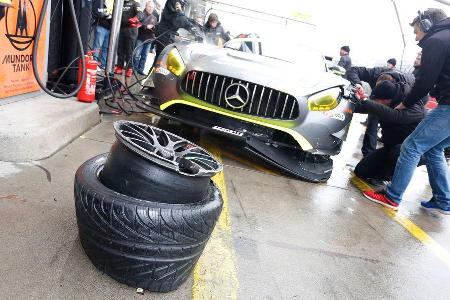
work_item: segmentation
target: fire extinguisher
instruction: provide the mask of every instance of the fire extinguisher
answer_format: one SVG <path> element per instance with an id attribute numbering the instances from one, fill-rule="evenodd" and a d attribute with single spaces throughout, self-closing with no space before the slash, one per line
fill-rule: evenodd
<path id="1" fill-rule="evenodd" d="M 97 68 L 98 62 L 94 59 L 93 55 L 94 51 L 90 51 L 84 56 L 86 68 L 86 76 L 81 88 L 77 95 L 78 100 L 81 102 L 91 103 L 91 102 L 95 101 L 96 80 L 97 72 Z M 80 61 L 78 73 L 78 83 L 80 83 L 82 76 L 82 72 L 81 61 Z"/>

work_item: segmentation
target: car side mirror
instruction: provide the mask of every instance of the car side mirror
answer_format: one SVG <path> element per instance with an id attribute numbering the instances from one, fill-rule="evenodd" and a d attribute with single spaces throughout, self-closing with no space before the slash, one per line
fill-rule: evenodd
<path id="1" fill-rule="evenodd" d="M 339 66 L 332 66 L 330 67 L 329 68 L 330 72 L 334 73 L 335 74 L 340 76 L 344 76 L 346 74 L 346 70 L 343 67 Z"/>

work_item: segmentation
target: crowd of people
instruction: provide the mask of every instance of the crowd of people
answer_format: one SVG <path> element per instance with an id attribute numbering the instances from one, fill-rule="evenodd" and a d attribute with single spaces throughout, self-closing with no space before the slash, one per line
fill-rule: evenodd
<path id="1" fill-rule="evenodd" d="M 173 43 L 176 39 L 177 31 L 182 28 L 197 34 L 199 30 L 204 32 L 207 42 L 220 46 L 230 38 L 223 28 L 216 13 L 210 13 L 207 21 L 204 25 L 201 15 L 194 20 L 187 17 L 183 12 L 186 0 L 167 0 L 161 14 L 161 5 L 154 0 L 147 1 L 143 10 L 138 2 L 134 0 L 125 0 L 123 5 L 117 53 L 117 58 L 114 73 L 120 75 L 125 72 L 125 77 L 131 77 L 133 73 L 133 67 L 136 72 L 143 75 L 149 52 L 154 50 L 157 58 L 167 44 Z M 96 21 L 95 34 L 93 45 L 94 55 L 99 64 L 99 69 L 105 69 L 111 26 L 113 0 L 93 0 L 93 14 Z"/>
<path id="2" fill-rule="evenodd" d="M 339 65 L 347 69 L 346 77 L 356 86 L 357 94 L 361 96 L 355 112 L 368 114 L 362 150 L 363 158 L 357 165 L 354 171 L 357 176 L 367 181 L 376 187 L 383 181 L 389 182 L 385 188 L 365 191 L 364 196 L 370 200 L 397 211 L 405 191 L 411 180 L 416 167 L 423 164 L 426 166 L 433 195 L 431 199 L 422 202 L 420 207 L 450 215 L 450 173 L 444 153 L 445 149 L 450 147 L 450 20 L 442 9 L 429 9 L 420 14 L 411 22 L 418 45 L 423 49 L 416 57 L 412 74 L 408 74 L 397 69 L 395 58 L 388 59 L 386 67 L 367 68 L 363 67 L 351 67 L 350 50 L 348 46 L 342 46 Z M 438 106 L 428 113 L 424 109 L 430 96 L 436 98 Z M 360 81 L 366 81 L 371 87 L 370 97 L 364 97 L 364 92 Z M 378 123 L 382 130 L 383 147 L 377 149 L 377 139 Z"/>

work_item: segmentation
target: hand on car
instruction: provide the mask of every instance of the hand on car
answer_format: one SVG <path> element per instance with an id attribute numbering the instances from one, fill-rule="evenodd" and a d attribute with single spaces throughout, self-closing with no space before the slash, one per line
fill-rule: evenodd
<path id="1" fill-rule="evenodd" d="M 354 90 L 356 98 L 360 101 L 364 101 L 367 97 L 363 88 L 360 83 L 355 85 L 355 90 Z"/>

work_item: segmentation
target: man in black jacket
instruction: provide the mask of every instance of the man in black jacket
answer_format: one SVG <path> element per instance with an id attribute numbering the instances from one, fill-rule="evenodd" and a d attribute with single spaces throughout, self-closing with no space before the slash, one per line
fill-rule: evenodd
<path id="1" fill-rule="evenodd" d="M 404 83 L 394 83 L 387 80 L 379 83 L 372 92 L 370 101 L 364 99 L 356 106 L 355 113 L 370 113 L 378 118 L 383 134 L 383 147 L 376 150 L 362 159 L 356 167 L 354 172 L 357 176 L 370 182 L 376 184 L 377 181 L 390 181 L 393 174 L 396 162 L 399 155 L 401 145 L 408 135 L 412 133 L 425 115 L 425 110 L 422 104 L 417 104 L 405 110 L 395 110 L 394 107 L 400 103 L 392 99 L 399 99 L 399 95 L 403 95 Z"/>
<path id="2" fill-rule="evenodd" d="M 396 109 L 403 110 L 415 106 L 433 88 L 433 95 L 437 95 L 438 107 L 431 111 L 403 143 L 392 181 L 388 187 L 386 193 L 379 193 L 371 191 L 364 192 L 365 197 L 386 207 L 397 209 L 421 156 L 424 155 L 433 196 L 431 200 L 421 202 L 422 208 L 436 211 L 446 214 L 450 214 L 450 173 L 444 155 L 444 149 L 450 145 L 450 20 L 441 9 L 429 9 L 416 17 L 411 24 L 414 28 L 414 32 L 422 50 L 422 57 L 417 79 L 411 91 Z"/>
<path id="3" fill-rule="evenodd" d="M 157 27 L 156 32 L 157 40 L 155 45 L 156 53 L 156 59 L 165 47 L 170 44 L 174 42 L 175 35 L 178 29 L 183 28 L 189 31 L 194 32 L 199 29 L 195 22 L 184 15 L 183 11 L 184 5 L 188 2 L 185 0 L 167 0 L 162 13 L 160 22 Z"/>
<path id="4" fill-rule="evenodd" d="M 389 80 L 395 83 L 405 83 L 400 87 L 402 88 L 393 100 L 398 103 L 403 100 L 405 96 L 410 90 L 414 82 L 414 78 L 411 74 L 407 74 L 395 69 L 395 71 L 386 67 L 376 67 L 372 68 L 360 67 L 351 67 L 346 74 L 347 79 L 357 86 L 358 89 L 362 89 L 361 81 L 365 81 L 370 85 L 371 89 L 374 89 L 377 82 L 385 80 Z M 364 157 L 376 150 L 377 144 L 377 140 L 378 120 L 375 115 L 369 113 L 367 121 L 367 126 L 363 141 L 363 146 L 361 150 Z"/>

